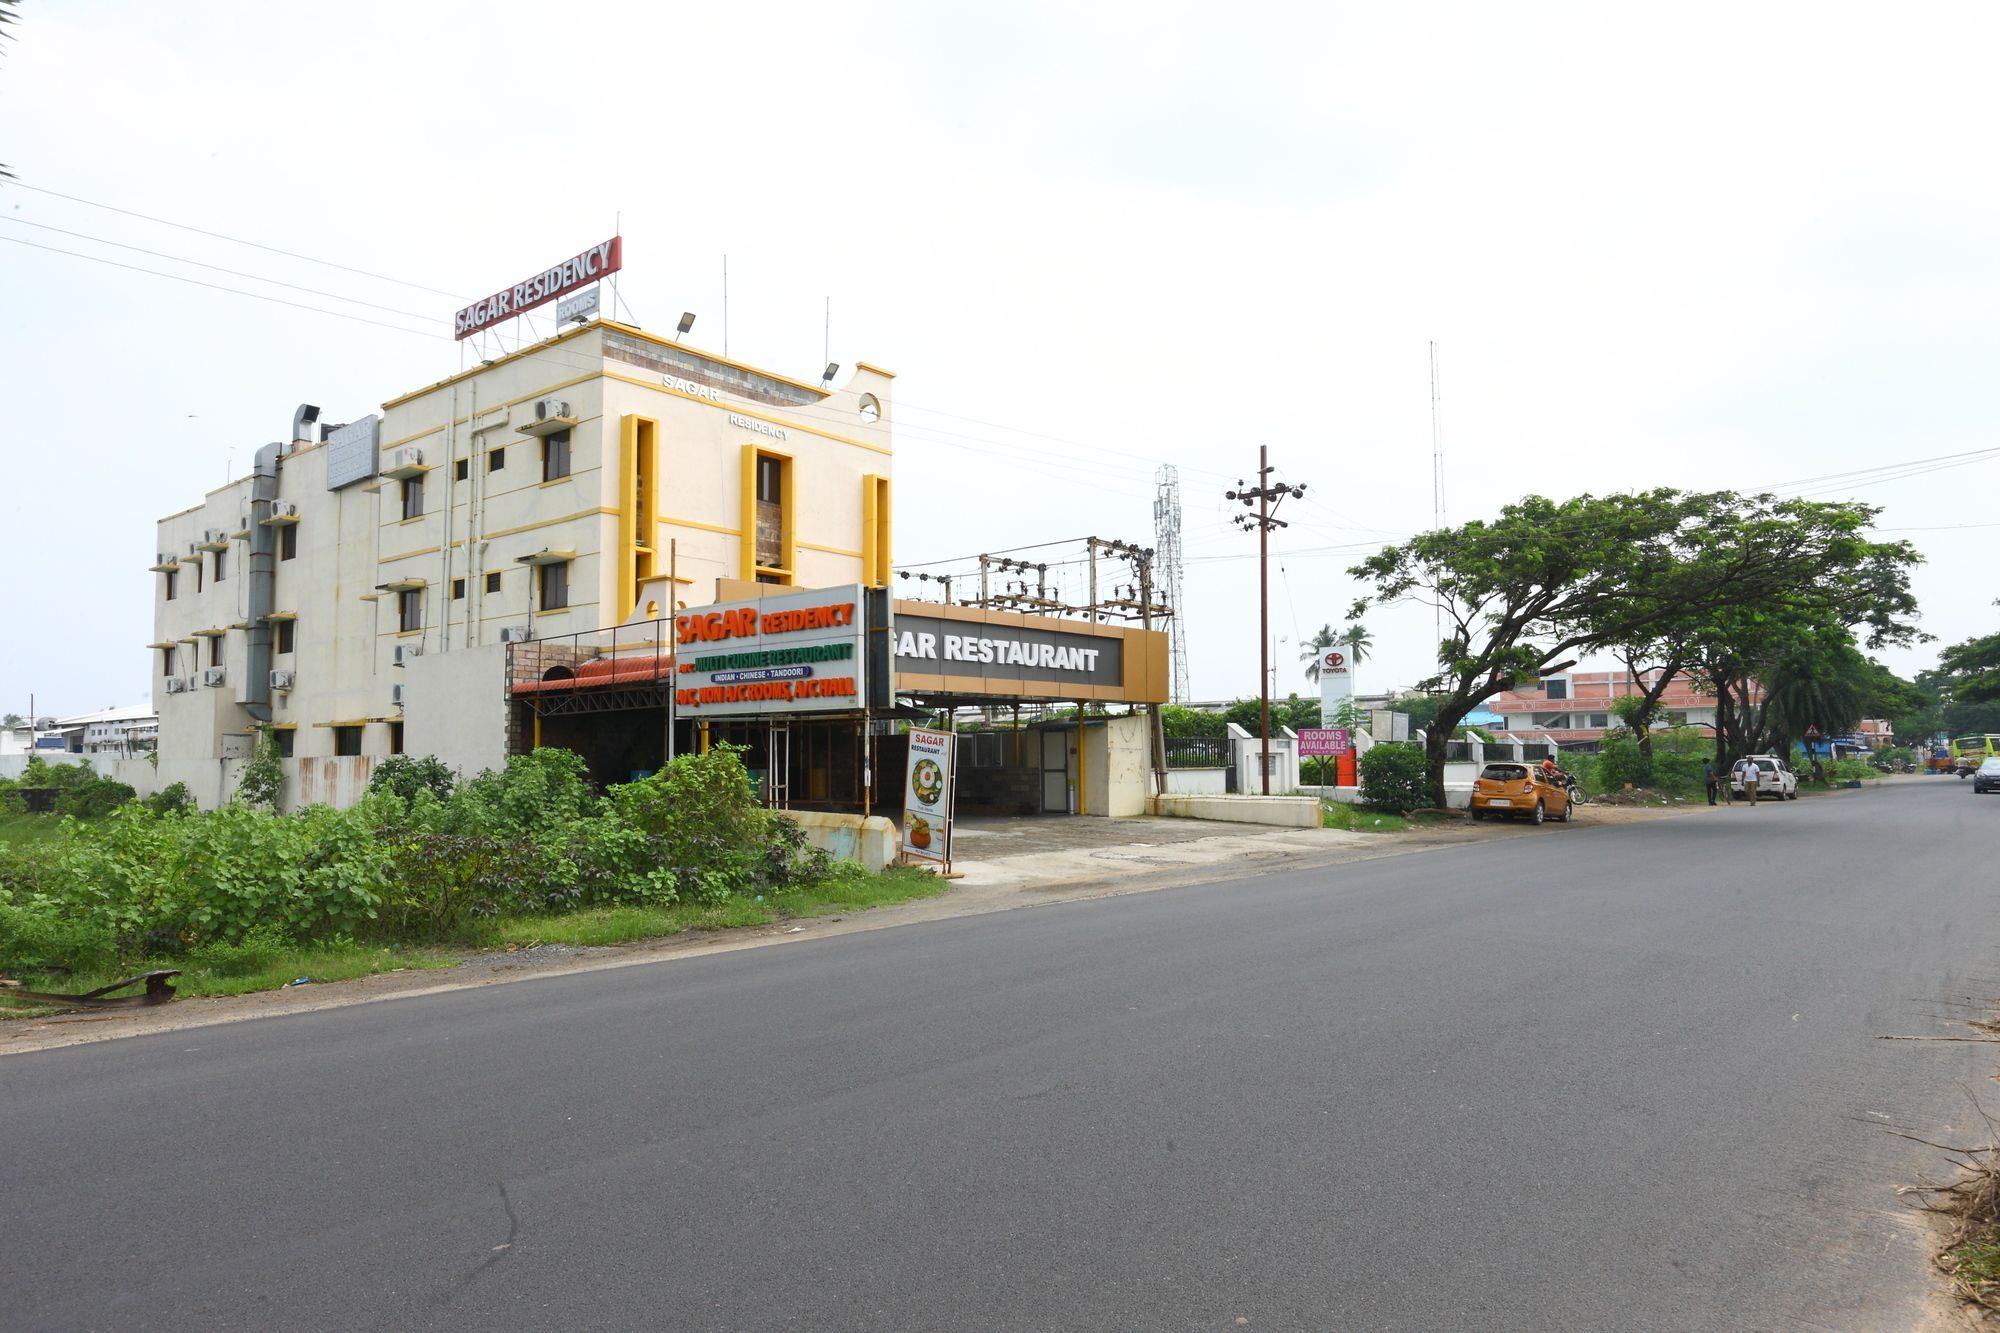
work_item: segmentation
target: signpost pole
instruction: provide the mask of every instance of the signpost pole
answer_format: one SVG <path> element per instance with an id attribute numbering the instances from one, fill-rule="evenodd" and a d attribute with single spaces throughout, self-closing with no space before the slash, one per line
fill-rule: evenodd
<path id="1" fill-rule="evenodd" d="M 676 694 L 678 686 L 678 647 L 672 646 L 667 661 L 669 684 L 667 693 L 665 759 L 669 765 L 674 760 L 676 751 Z M 668 605 L 664 623 L 668 626 L 668 638 L 671 645 L 677 598 L 677 539 L 670 539 Z"/>

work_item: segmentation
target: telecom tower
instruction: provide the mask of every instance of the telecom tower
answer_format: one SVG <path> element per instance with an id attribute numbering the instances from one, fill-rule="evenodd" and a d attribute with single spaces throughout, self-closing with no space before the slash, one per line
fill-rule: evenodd
<path id="1" fill-rule="evenodd" d="M 1171 679 L 1171 700 L 1176 703 L 1185 703 L 1189 695 L 1187 651 L 1182 588 L 1181 504 L 1177 468 L 1165 463 L 1156 473 L 1156 497 L 1154 506 L 1156 566 L 1159 572 L 1159 593 L 1172 610 L 1167 627 L 1170 639 Z"/>

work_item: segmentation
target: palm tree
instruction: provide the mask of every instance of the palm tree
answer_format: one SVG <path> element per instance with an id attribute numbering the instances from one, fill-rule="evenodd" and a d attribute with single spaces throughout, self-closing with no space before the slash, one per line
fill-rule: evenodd
<path id="1" fill-rule="evenodd" d="M 1329 624 L 1324 624 L 1302 647 L 1301 656 L 1307 678 L 1315 684 L 1320 682 L 1324 654 L 1339 641 L 1333 633 Z"/>
<path id="2" fill-rule="evenodd" d="M 1362 625 L 1357 623 L 1345 629 L 1339 641 L 1348 648 L 1348 655 L 1352 663 L 1357 666 L 1365 660 L 1372 647 L 1372 634 Z"/>

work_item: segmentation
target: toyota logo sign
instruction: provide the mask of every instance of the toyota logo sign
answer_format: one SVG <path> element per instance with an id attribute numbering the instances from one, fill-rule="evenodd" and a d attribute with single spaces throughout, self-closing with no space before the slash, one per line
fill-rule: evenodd
<path id="1" fill-rule="evenodd" d="M 1324 665 L 1329 668 L 1338 669 L 1344 665 L 1344 658 L 1342 654 L 1336 651 L 1327 653 L 1324 660 Z"/>

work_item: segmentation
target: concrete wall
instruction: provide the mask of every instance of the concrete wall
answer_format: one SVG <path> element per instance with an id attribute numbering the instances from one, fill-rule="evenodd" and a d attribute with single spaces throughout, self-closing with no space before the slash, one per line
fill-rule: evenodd
<path id="1" fill-rule="evenodd" d="M 1228 772 L 1227 768 L 1188 768 L 1167 770 L 1167 790 L 1169 794 L 1198 795 L 1227 795 L 1227 782 Z"/>
<path id="2" fill-rule="evenodd" d="M 801 827 L 812 844 L 825 850 L 835 858 L 854 862 L 871 871 L 879 871 L 893 863 L 898 852 L 898 832 L 896 823 L 886 817 L 804 811 L 787 811 L 784 816 Z"/>
<path id="3" fill-rule="evenodd" d="M 1230 723 L 1228 727 L 1236 768 L 1239 791 L 1250 794 L 1263 794 L 1260 760 L 1263 748 L 1260 738 L 1238 724 Z M 1300 784 L 1296 734 L 1288 728 L 1276 728 L 1269 739 L 1272 762 L 1269 791 L 1274 795 L 1296 790 Z"/>
<path id="4" fill-rule="evenodd" d="M 1149 746 L 1148 718 L 1142 714 L 1111 718 L 1086 727 L 1085 813 L 1092 816 L 1130 817 L 1146 813 L 1152 789 L 1152 773 Z"/>
<path id="5" fill-rule="evenodd" d="M 1153 798 L 1151 803 L 1156 815 L 1288 827 L 1317 828 L 1320 821 L 1320 803 L 1316 797 L 1290 796 L 1224 795 L 1220 796 L 1170 794 Z"/>
<path id="6" fill-rule="evenodd" d="M 303 809 L 313 805 L 327 805 L 344 808 L 355 804 L 365 792 L 370 775 L 382 756 L 314 756 L 284 761 L 286 781 L 280 807 L 289 812 Z"/>
<path id="7" fill-rule="evenodd" d="M 505 675 L 507 660 L 507 645 L 492 643 L 414 659 L 398 669 L 404 682 L 404 753 L 439 758 L 463 778 L 505 767 L 508 712 Z"/>

